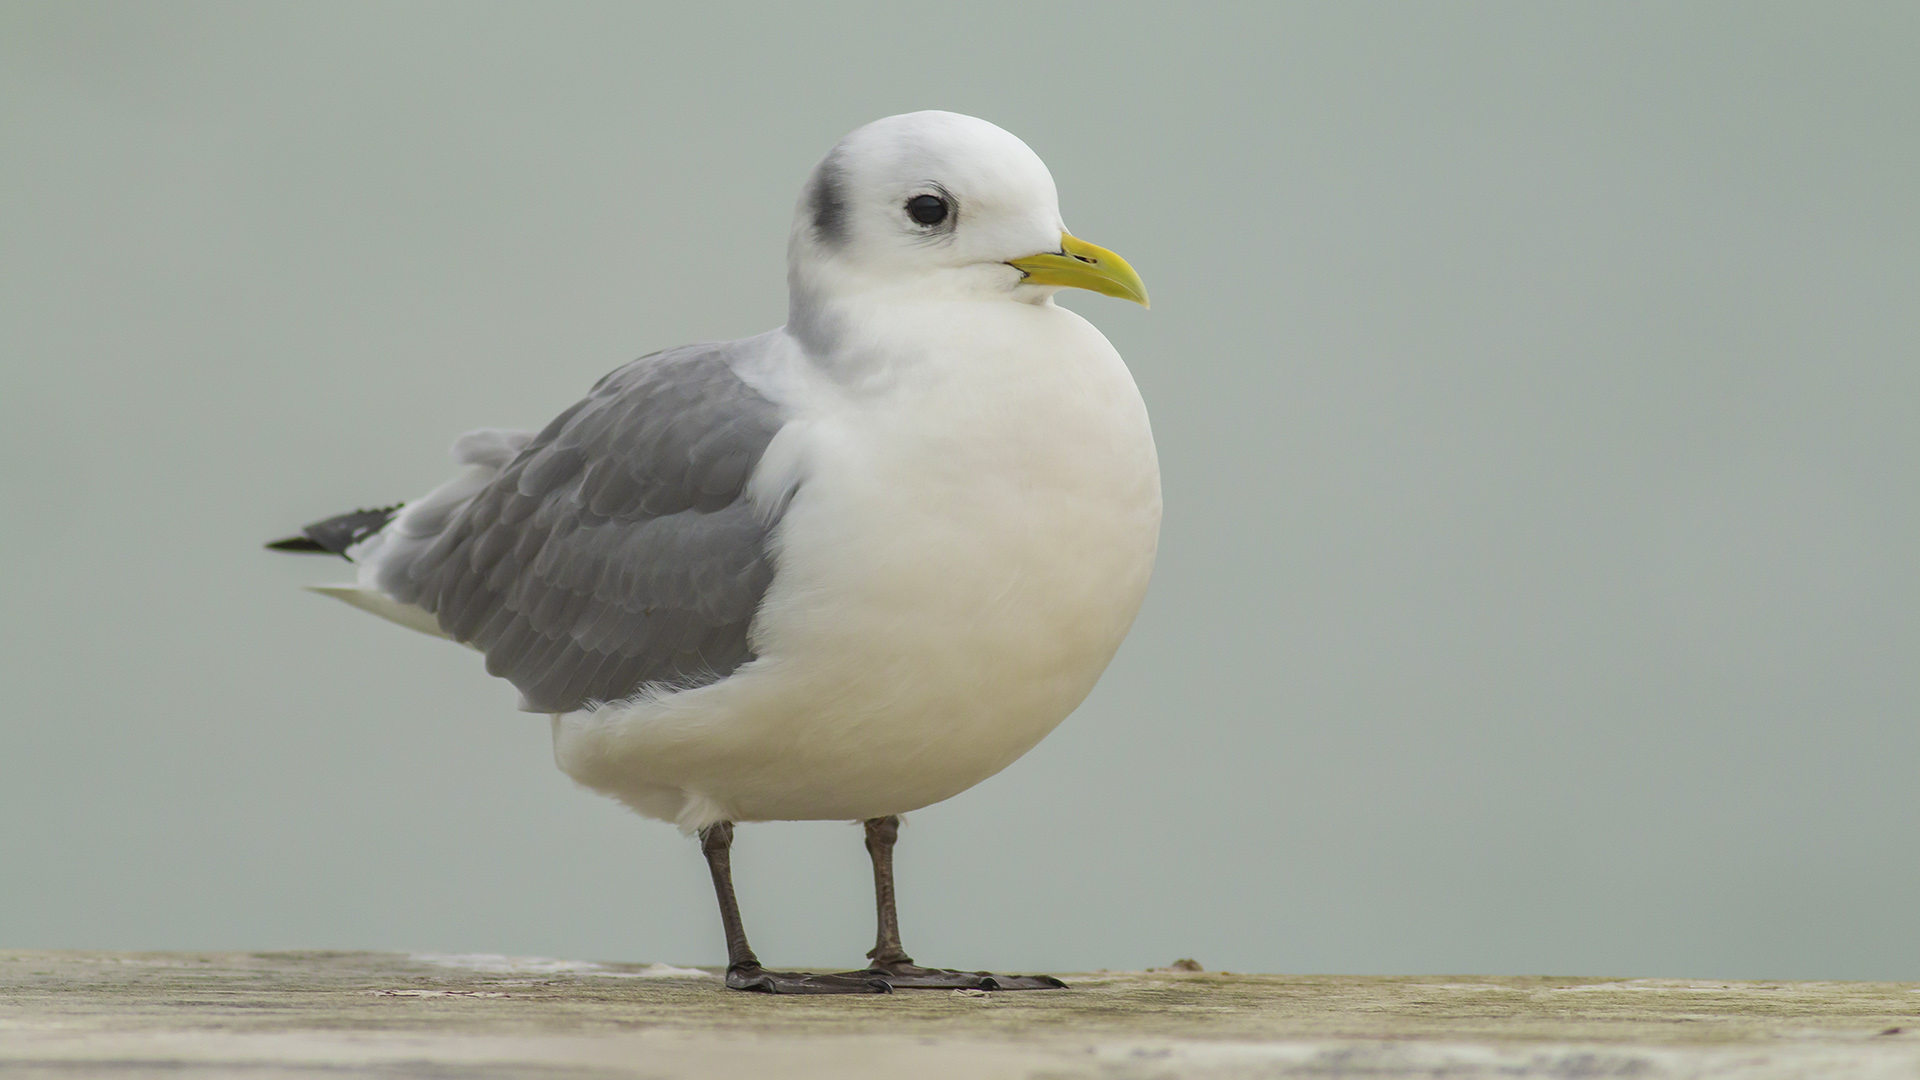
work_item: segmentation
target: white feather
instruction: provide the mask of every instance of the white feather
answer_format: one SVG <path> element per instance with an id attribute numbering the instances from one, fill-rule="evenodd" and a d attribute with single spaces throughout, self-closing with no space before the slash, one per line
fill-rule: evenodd
<path id="1" fill-rule="evenodd" d="M 434 616 L 416 606 L 401 603 L 376 590 L 353 585 L 321 585 L 305 587 L 310 591 L 338 599 L 352 606 L 413 630 L 438 637 L 447 638 L 446 634 L 440 629 Z"/>

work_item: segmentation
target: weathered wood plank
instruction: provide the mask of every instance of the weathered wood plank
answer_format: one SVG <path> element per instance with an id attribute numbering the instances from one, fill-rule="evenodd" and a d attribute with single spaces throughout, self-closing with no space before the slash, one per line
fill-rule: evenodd
<path id="1" fill-rule="evenodd" d="M 539 1072 L 613 1077 L 766 1076 L 1326 1077 L 1703 1076 L 1920 1078 L 1920 983 L 1744 982 L 1583 978 L 1291 976 L 1169 972 L 1081 974 L 1068 991 L 985 995 L 930 991 L 871 997 L 780 998 L 725 992 L 710 975 L 650 973 L 644 965 L 453 963 L 382 953 L 163 954 L 0 951 L 0 1072 L 8 1076 L 308 1076 L 344 1068 L 383 1076 L 484 1077 Z"/>

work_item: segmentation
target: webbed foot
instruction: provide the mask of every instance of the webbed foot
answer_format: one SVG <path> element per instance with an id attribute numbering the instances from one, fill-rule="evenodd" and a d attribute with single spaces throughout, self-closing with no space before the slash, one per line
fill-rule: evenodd
<path id="1" fill-rule="evenodd" d="M 777 994 L 877 994 L 892 993 L 893 987 L 885 978 L 865 972 L 824 975 L 771 971 L 755 965 L 730 968 L 725 975 L 728 989 Z"/>
<path id="2" fill-rule="evenodd" d="M 920 967 L 910 962 L 877 963 L 861 971 L 841 973 L 838 978 L 866 978 L 883 980 L 896 989 L 975 989 L 991 991 L 1012 990 L 1038 990 L 1067 988 L 1067 984 L 1055 977 L 1043 975 L 1002 975 L 986 972 L 974 972 Z"/>

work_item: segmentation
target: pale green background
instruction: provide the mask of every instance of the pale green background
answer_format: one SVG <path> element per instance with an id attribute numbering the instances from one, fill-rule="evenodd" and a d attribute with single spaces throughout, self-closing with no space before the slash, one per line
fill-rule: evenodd
<path id="1" fill-rule="evenodd" d="M 0 5 L 0 276 L 4 721 L 0 721 L 0 945 L 151 948 L 361 947 L 712 963 L 724 956 L 703 866 L 689 841 L 572 787 L 550 764 L 547 730 L 467 653 L 296 590 L 346 568 L 261 552 L 258 544 L 322 515 L 417 494 L 447 475 L 450 439 L 477 425 L 539 426 L 611 366 L 662 346 L 759 332 L 783 319 L 785 229 L 798 184 L 839 134 L 882 114 L 937 106 L 982 115 L 1021 135 L 1051 164 L 1073 229 L 1130 257 L 1152 289 L 1154 309 L 1073 297 L 1130 360 L 1153 414 L 1166 473 L 1160 570 L 1136 631 L 1093 698 L 1053 738 L 998 778 L 912 819 L 901 849 L 907 945 L 923 961 L 1018 968 L 1142 967 L 1189 955 L 1230 970 L 1920 978 L 1920 4 L 877 5 L 25 4 Z M 745 828 L 734 856 L 751 931 L 769 961 L 852 963 L 871 940 L 868 881 L 857 829 L 823 823 Z"/>

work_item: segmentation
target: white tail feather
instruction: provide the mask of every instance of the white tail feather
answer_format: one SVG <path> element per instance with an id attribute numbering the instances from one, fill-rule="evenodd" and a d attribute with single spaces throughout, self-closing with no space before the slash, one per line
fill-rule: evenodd
<path id="1" fill-rule="evenodd" d="M 322 585 L 305 587 L 310 591 L 338 599 L 352 606 L 408 628 L 437 637 L 448 638 L 438 625 L 435 616 L 415 606 L 401 603 L 376 590 L 350 585 Z"/>

